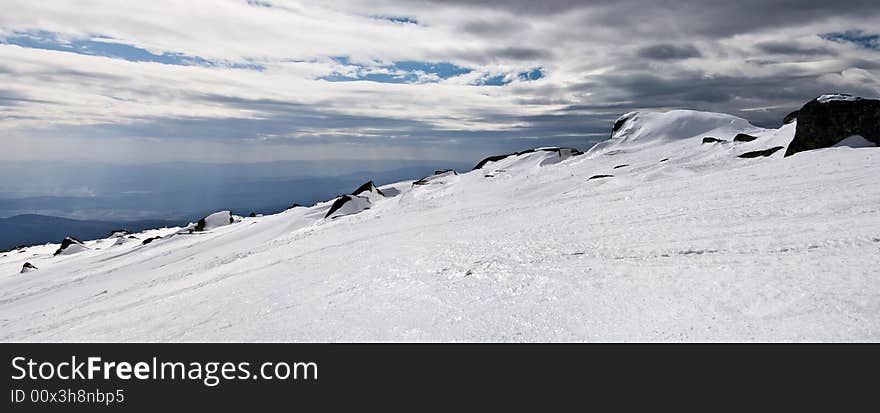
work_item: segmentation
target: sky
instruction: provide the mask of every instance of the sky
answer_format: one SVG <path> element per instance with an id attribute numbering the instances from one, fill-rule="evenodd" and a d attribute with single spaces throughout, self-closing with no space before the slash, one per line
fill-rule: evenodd
<path id="1" fill-rule="evenodd" d="M 753 0 L 736 1 L 540 1 L 266 0 L 110 1 L 96 0 L 0 1 L 0 161 L 203 162 L 258 162 L 288 160 L 393 159 L 471 160 L 498 151 L 549 145 L 589 147 L 589 143 L 607 138 L 613 120 L 632 110 L 696 109 L 731 113 L 763 126 L 779 125 L 783 116 L 821 93 L 840 92 L 869 97 L 880 96 L 880 9 L 875 1 Z"/>

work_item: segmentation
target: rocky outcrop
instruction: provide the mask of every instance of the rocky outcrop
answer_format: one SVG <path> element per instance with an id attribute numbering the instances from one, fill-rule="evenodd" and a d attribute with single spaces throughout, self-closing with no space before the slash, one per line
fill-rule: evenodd
<path id="1" fill-rule="evenodd" d="M 372 194 L 379 195 L 384 197 L 386 195 L 374 185 L 373 181 L 369 181 L 360 186 L 356 190 L 351 193 L 351 195 L 356 196 L 367 196 L 368 194 Z"/>
<path id="2" fill-rule="evenodd" d="M 622 116 L 616 120 L 612 128 L 612 135 L 625 125 L 625 124 L 630 117 L 636 113 L 637 112 L 632 112 Z"/>
<path id="3" fill-rule="evenodd" d="M 551 152 L 556 152 L 561 158 L 565 159 L 572 156 L 577 156 L 584 153 L 579 150 L 574 148 L 554 147 L 544 147 L 540 148 L 530 149 L 518 152 L 500 155 L 490 156 L 482 160 L 474 166 L 473 170 L 481 169 L 485 165 L 490 162 L 496 162 L 512 156 L 517 156 L 540 151 Z"/>
<path id="4" fill-rule="evenodd" d="M 20 271 L 21 274 L 26 273 L 38 270 L 38 268 L 32 264 L 28 262 L 25 262 Z"/>
<path id="5" fill-rule="evenodd" d="M 738 156 L 740 158 L 748 158 L 767 157 L 784 148 L 782 146 L 778 146 L 770 148 L 763 150 L 753 151 L 744 153 Z"/>
<path id="6" fill-rule="evenodd" d="M 116 229 L 118 230 L 113 230 L 108 236 L 107 238 L 114 238 L 123 237 L 131 234 L 128 230 L 124 229 Z"/>
<path id="7" fill-rule="evenodd" d="M 702 144 L 713 143 L 727 143 L 724 140 L 712 137 L 704 137 L 702 140 Z"/>
<path id="8" fill-rule="evenodd" d="M 594 175 L 587 179 L 589 180 L 614 177 L 612 176 L 614 175 L 602 174 L 597 174 L 599 175 Z"/>
<path id="9" fill-rule="evenodd" d="M 815 149 L 831 147 L 843 140 L 855 135 L 860 136 L 876 145 L 880 144 L 880 100 L 859 98 L 843 94 L 824 95 L 805 104 L 796 114 L 797 122 L 795 137 L 789 145 L 784 156 L 789 156 L 799 152 Z"/>
<path id="10" fill-rule="evenodd" d="M 783 121 L 783 124 L 788 124 L 796 120 L 799 112 L 800 111 L 796 110 L 786 115 Z"/>
<path id="11" fill-rule="evenodd" d="M 343 195 L 336 199 L 324 217 L 326 219 L 332 219 L 341 216 L 354 214 L 370 208 L 371 204 L 370 200 L 365 197 L 349 195 Z"/>
<path id="12" fill-rule="evenodd" d="M 54 255 L 69 255 L 77 253 L 84 251 L 88 249 L 83 242 L 73 237 L 66 237 L 62 242 L 58 250 L 55 251 Z"/>
<path id="13" fill-rule="evenodd" d="M 446 170 L 435 171 L 435 174 L 423 178 L 413 182 L 412 186 L 433 184 L 437 183 L 441 184 L 444 183 L 443 178 L 458 175 L 456 171 L 450 169 Z"/>

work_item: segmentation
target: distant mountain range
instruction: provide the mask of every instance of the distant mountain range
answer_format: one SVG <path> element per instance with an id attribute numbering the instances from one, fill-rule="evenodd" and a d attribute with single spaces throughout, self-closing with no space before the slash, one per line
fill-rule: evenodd
<path id="1" fill-rule="evenodd" d="M 67 235 L 81 239 L 95 239 L 109 236 L 111 230 L 124 229 L 134 232 L 141 231 L 145 229 L 179 225 L 183 223 L 178 222 L 159 220 L 122 221 L 118 222 L 87 220 L 80 220 L 33 214 L 25 214 L 6 218 L 0 218 L 0 250 L 4 251 L 20 245 L 34 245 L 52 242 L 61 242 Z"/>

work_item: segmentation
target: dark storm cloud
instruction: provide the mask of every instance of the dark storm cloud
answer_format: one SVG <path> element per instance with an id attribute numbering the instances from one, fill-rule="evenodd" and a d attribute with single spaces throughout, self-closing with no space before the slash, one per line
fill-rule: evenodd
<path id="1" fill-rule="evenodd" d="M 788 55 L 804 55 L 808 56 L 829 55 L 835 55 L 838 53 L 827 47 L 822 47 L 798 43 L 799 42 L 788 40 L 790 41 L 770 41 L 758 43 L 756 46 L 760 51 L 771 54 Z"/>
<path id="2" fill-rule="evenodd" d="M 483 64 L 500 61 L 539 61 L 552 58 L 552 54 L 549 50 L 522 46 L 511 46 L 513 47 L 493 48 L 488 50 L 484 49 L 458 50 L 451 52 L 456 58 L 463 59 L 472 62 L 477 62 Z"/>
<path id="3" fill-rule="evenodd" d="M 610 25 L 625 24 L 635 31 L 645 24 L 661 27 L 668 31 L 692 31 L 725 35 L 754 31 L 770 27 L 778 27 L 808 23 L 833 16 L 877 16 L 880 12 L 876 0 L 842 0 L 833 2 L 822 0 L 741 0 L 736 2 L 727 0 L 710 0 L 697 2 L 690 0 L 669 0 L 661 2 L 637 0 L 606 0 L 586 1 L 552 0 L 537 1 L 529 0 L 444 0 L 428 2 L 439 6 L 452 4 L 497 10 L 506 10 L 517 15 L 569 13 L 588 9 L 595 12 L 590 20 L 597 24 Z"/>
<path id="4" fill-rule="evenodd" d="M 34 85 L 30 89 L 13 83 L 0 92 L 0 106 L 7 121 L 36 114 L 53 123 L 56 115 L 65 115 L 64 108 L 46 110 L 42 102 L 25 100 L 36 97 L 47 100 L 63 97 L 73 113 L 68 122 L 33 133 L 97 138 L 125 137 L 232 142 L 272 141 L 285 145 L 325 145 L 330 150 L 339 144 L 394 147 L 459 146 L 466 152 L 470 148 L 514 148 L 566 142 L 587 142 L 607 136 L 612 122 L 622 114 L 634 110 L 692 109 L 731 113 L 763 126 L 778 126 L 784 115 L 820 94 L 836 91 L 875 98 L 880 90 L 880 61 L 871 47 L 880 17 L 876 1 L 844 0 L 835 3 L 815 0 L 669 1 L 603 0 L 592 1 L 450 0 L 414 3 L 400 0 L 335 0 L 331 20 L 315 12 L 313 24 L 328 31 L 312 38 L 321 47 L 300 49 L 295 41 L 280 48 L 254 48 L 265 54 L 265 72 L 230 73 L 215 77 L 213 67 L 197 68 L 175 67 L 173 73 L 159 63 L 130 65 L 118 70 L 96 70 L 92 60 L 62 60 L 43 66 L 12 61 L 0 62 L 0 74 L 17 83 L 26 78 Z M 347 74 L 351 81 L 325 85 L 309 83 L 327 79 L 327 70 L 366 68 L 340 62 L 338 55 L 378 62 L 441 62 L 467 69 L 428 84 L 378 85 L 363 74 Z M 378 40 L 365 43 L 336 31 L 340 27 L 357 30 Z M 268 30 L 241 41 L 262 45 L 259 41 L 280 35 Z M 186 42 L 194 33 L 186 33 L 177 40 L 197 49 L 210 42 Z M 247 47 L 228 58 L 250 62 Z M 540 78 L 516 76 L 539 68 Z M 93 116 L 108 104 L 114 110 L 105 116 Z M 44 85 L 66 86 L 57 96 Z M 490 88 L 478 79 L 503 79 Z M 279 21 L 298 14 L 277 10 Z"/>
<path id="5" fill-rule="evenodd" d="M 658 44 L 640 48 L 637 53 L 639 57 L 656 60 L 678 60 L 696 57 L 700 57 L 701 54 L 697 48 L 691 45 Z"/>

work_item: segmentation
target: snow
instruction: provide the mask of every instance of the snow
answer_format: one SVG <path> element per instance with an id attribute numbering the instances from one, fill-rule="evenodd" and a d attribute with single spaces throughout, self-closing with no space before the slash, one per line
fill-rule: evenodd
<path id="1" fill-rule="evenodd" d="M 840 147 L 861 148 L 876 147 L 876 145 L 872 142 L 859 135 L 851 135 L 832 146 L 835 147 Z"/>
<path id="2" fill-rule="evenodd" d="M 820 103 L 826 103 L 834 101 L 856 101 L 861 99 L 850 95 L 842 94 L 826 94 L 822 95 L 816 99 Z"/>
<path id="3" fill-rule="evenodd" d="M 436 179 L 444 184 L 414 185 L 411 180 L 380 187 L 388 195 L 371 202 L 363 197 L 335 219 L 323 219 L 334 200 L 261 217 L 248 218 L 204 232 L 175 235 L 181 228 L 165 228 L 134 234 L 139 240 L 165 235 L 161 243 L 130 242 L 111 247 L 112 240 L 86 241 L 87 250 L 74 255 L 52 257 L 57 243 L 0 255 L 0 341 L 876 341 L 880 340 L 880 277 L 875 267 L 880 240 L 879 150 L 834 148 L 740 160 L 738 154 L 788 144 L 794 135 L 795 123 L 776 129 L 760 129 L 732 116 L 680 111 L 665 114 L 639 112 L 608 142 L 584 155 L 546 164 L 556 152 L 533 152 L 494 163 L 481 170 Z M 704 135 L 728 140 L 741 131 L 757 137 L 754 141 L 702 146 Z M 41 269 L 26 276 L 17 273 L 26 260 Z M 611 178 L 587 180 L 598 174 L 611 174 Z"/>
<path id="4" fill-rule="evenodd" d="M 210 230 L 231 224 L 233 221 L 232 215 L 230 211 L 218 211 L 220 212 L 213 213 L 204 218 L 204 226 L 203 230 Z"/>
<path id="5" fill-rule="evenodd" d="M 596 145 L 587 153 L 595 155 L 617 151 L 632 150 L 652 145 L 663 144 L 678 140 L 687 140 L 699 137 L 701 139 L 708 136 L 728 140 L 738 133 L 750 133 L 758 128 L 751 125 L 744 119 L 729 115 L 717 113 L 686 110 L 677 110 L 666 112 L 634 112 L 624 115 L 626 121 L 622 127 L 613 133 L 612 138 Z"/>
<path id="6" fill-rule="evenodd" d="M 70 255 L 79 253 L 88 250 L 88 249 L 84 244 L 79 241 L 72 238 L 68 238 L 64 240 L 70 243 L 64 247 L 63 244 L 59 244 L 59 248 L 56 253 L 58 255 Z"/>
<path id="7" fill-rule="evenodd" d="M 355 214 L 370 208 L 372 204 L 370 198 L 363 196 L 357 196 L 347 195 L 336 199 L 345 203 L 340 207 L 325 217 L 325 218 L 332 219 L 343 216 Z"/>

